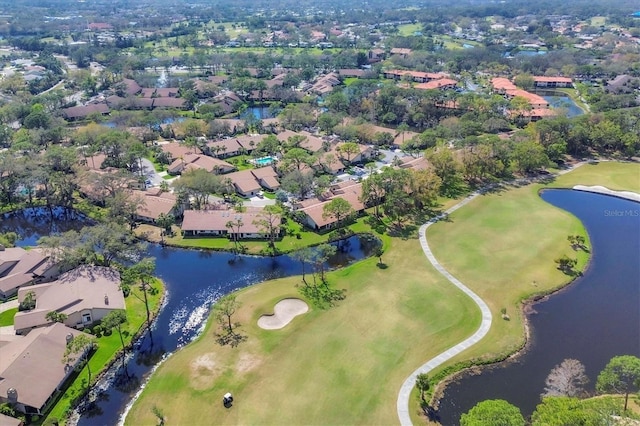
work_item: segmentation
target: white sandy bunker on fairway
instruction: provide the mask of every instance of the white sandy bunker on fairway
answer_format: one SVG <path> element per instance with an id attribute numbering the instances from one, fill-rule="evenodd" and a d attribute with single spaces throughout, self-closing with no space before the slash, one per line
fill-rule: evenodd
<path id="1" fill-rule="evenodd" d="M 279 301 L 274 307 L 274 313 L 271 315 L 262 315 L 258 320 L 258 326 L 264 329 L 270 330 L 283 328 L 297 316 L 305 313 L 309 310 L 307 303 L 299 299 L 293 298 L 289 298 Z"/>

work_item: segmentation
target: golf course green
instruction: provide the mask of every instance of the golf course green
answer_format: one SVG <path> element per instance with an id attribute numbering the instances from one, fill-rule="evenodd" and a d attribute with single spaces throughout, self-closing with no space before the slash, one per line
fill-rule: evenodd
<path id="1" fill-rule="evenodd" d="M 309 302 L 310 310 L 279 330 L 263 330 L 256 324 L 260 315 L 272 313 L 275 303 L 286 298 L 302 298 L 296 287 L 302 278 L 294 277 L 270 281 L 239 291 L 237 297 L 242 305 L 232 319 L 242 324 L 238 331 L 248 337 L 235 348 L 216 344 L 217 324 L 210 321 L 206 330 L 196 341 L 178 351 L 159 367 L 128 415 L 125 423 L 133 425 L 158 424 L 159 412 L 168 424 L 397 424 L 396 399 L 401 382 L 419 365 L 472 334 L 480 324 L 480 312 L 471 301 L 434 270 L 425 258 L 417 239 L 383 238 L 386 248 L 382 259 L 387 268 L 379 268 L 374 257 L 327 275 L 333 287 L 346 289 L 346 298 L 328 310 L 317 309 Z M 587 235 L 575 217 L 544 202 L 537 194 L 545 185 L 531 184 L 478 197 L 443 221 L 429 228 L 427 238 L 436 257 L 445 268 L 483 298 L 492 310 L 495 322 L 486 338 L 447 364 L 472 358 L 491 359 L 521 347 L 524 341 L 524 325 L 520 307 L 521 301 L 537 293 L 548 292 L 567 283 L 571 279 L 556 268 L 555 259 L 565 254 L 579 259 L 578 268 L 584 267 L 588 259 L 586 254 L 573 252 L 567 240 L 567 235 Z M 640 165 L 608 163 L 585 165 L 548 183 L 547 187 L 570 187 L 576 184 L 603 185 L 613 189 L 640 190 Z M 234 405 L 228 409 L 223 406 L 222 397 L 227 391 L 234 395 Z M 510 321 L 501 320 L 501 308 L 506 308 Z M 418 401 L 415 397 L 414 422 L 418 422 Z"/>

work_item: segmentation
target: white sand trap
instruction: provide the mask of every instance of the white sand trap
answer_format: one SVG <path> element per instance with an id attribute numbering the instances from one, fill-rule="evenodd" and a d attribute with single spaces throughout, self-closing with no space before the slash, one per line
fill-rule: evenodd
<path id="1" fill-rule="evenodd" d="M 633 201 L 640 202 L 640 194 L 635 192 L 629 191 L 615 191 L 610 189 L 603 186 L 595 186 L 575 185 L 572 189 L 576 190 L 601 194 L 608 195 L 625 199 Z"/>
<path id="2" fill-rule="evenodd" d="M 299 299 L 293 298 L 280 300 L 274 307 L 274 314 L 270 315 L 262 315 L 257 322 L 259 327 L 270 330 L 283 328 L 297 316 L 305 313 L 309 310 L 307 303 Z"/>

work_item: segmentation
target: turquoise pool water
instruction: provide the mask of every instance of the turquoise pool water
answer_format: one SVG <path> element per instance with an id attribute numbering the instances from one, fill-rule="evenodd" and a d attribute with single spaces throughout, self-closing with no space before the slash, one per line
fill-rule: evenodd
<path id="1" fill-rule="evenodd" d="M 262 157 L 254 160 L 254 164 L 257 166 L 266 166 L 272 164 L 274 161 L 275 163 L 275 158 L 274 158 L 270 156 L 265 156 L 267 157 Z"/>

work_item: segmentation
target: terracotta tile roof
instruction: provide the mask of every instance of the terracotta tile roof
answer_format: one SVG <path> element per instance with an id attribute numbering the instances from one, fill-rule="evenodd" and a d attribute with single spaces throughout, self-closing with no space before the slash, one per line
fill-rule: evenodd
<path id="1" fill-rule="evenodd" d="M 414 87 L 417 89 L 429 90 L 433 89 L 437 89 L 445 87 L 451 87 L 457 84 L 456 80 L 445 78 L 431 81 L 425 83 L 418 84 Z"/>
<path id="2" fill-rule="evenodd" d="M 496 77 L 491 80 L 491 83 L 494 89 L 500 91 L 512 90 L 516 90 L 517 88 L 509 79 L 501 77 Z"/>
<path id="3" fill-rule="evenodd" d="M 355 183 L 353 184 L 348 184 L 343 188 L 341 188 L 340 192 L 331 196 L 327 201 L 312 204 L 299 210 L 305 213 L 319 227 L 323 227 L 331 224 L 336 221 L 333 216 L 324 217 L 324 206 L 328 204 L 333 198 L 342 198 L 346 200 L 356 212 L 364 210 L 364 205 L 360 200 L 362 193 L 362 183 Z"/>
<path id="4" fill-rule="evenodd" d="M 62 110 L 62 114 L 67 118 L 72 119 L 79 118 L 83 118 L 89 115 L 94 114 L 108 114 L 110 110 L 109 106 L 105 103 L 96 103 L 94 104 L 88 104 L 84 106 L 78 106 L 67 108 Z"/>
<path id="5" fill-rule="evenodd" d="M 506 92 L 507 96 L 512 97 L 522 97 L 526 99 L 531 105 L 544 107 L 548 106 L 548 102 L 541 96 L 534 94 L 524 90 L 518 89 L 513 90 L 507 90 Z"/>
<path id="6" fill-rule="evenodd" d="M 177 142 L 169 142 L 171 143 L 159 144 L 162 151 L 170 155 L 172 159 L 177 159 L 185 156 L 188 154 L 194 153 L 194 148 L 185 146 Z"/>
<path id="7" fill-rule="evenodd" d="M 167 168 L 168 173 L 179 173 L 188 169 L 203 169 L 209 172 L 216 172 L 225 173 L 234 170 L 235 166 L 219 159 L 201 154 L 194 154 L 190 153 L 185 155 L 181 158 L 174 160 Z"/>
<path id="8" fill-rule="evenodd" d="M 572 79 L 567 77 L 551 76 L 534 76 L 533 78 L 536 83 L 540 82 L 549 83 L 555 83 L 570 84 L 572 83 Z"/>

